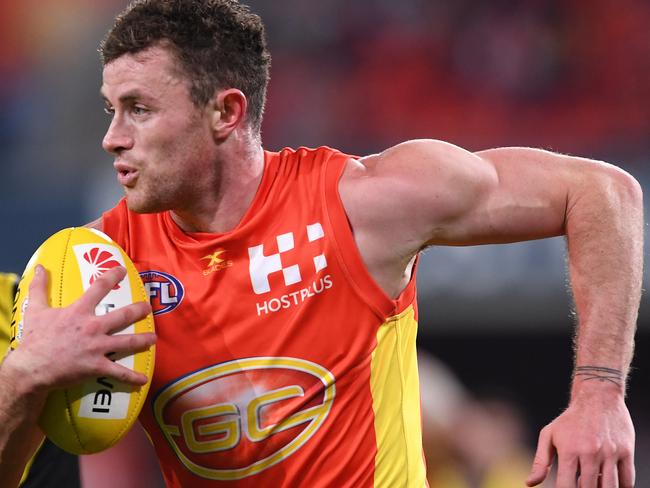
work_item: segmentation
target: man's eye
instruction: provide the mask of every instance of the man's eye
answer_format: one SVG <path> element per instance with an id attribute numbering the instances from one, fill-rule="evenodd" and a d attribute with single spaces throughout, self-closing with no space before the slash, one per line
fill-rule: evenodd
<path id="1" fill-rule="evenodd" d="M 111 107 L 104 107 L 104 111 L 107 115 L 112 116 L 114 115 L 114 109 Z"/>
<path id="2" fill-rule="evenodd" d="M 148 111 L 146 108 L 139 106 L 135 105 L 132 109 L 133 114 L 138 115 L 143 115 L 149 112 Z"/>

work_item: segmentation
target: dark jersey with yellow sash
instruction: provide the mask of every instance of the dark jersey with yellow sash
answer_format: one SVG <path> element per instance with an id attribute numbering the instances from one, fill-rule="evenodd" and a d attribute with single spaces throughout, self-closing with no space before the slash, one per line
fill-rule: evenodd
<path id="1" fill-rule="evenodd" d="M 38 452 L 30 462 L 22 481 L 21 488 L 80 488 L 80 483 L 78 461 L 77 457 L 63 451 L 54 445 L 46 439 Z M 9 347 L 11 313 L 18 280 L 16 275 L 8 273 L 0 273 L 0 358 L 4 357 Z"/>

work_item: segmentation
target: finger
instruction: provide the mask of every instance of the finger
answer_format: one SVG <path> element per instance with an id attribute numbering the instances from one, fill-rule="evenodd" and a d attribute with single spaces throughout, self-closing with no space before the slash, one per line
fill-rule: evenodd
<path id="1" fill-rule="evenodd" d="M 115 335 L 110 338 L 109 347 L 111 351 L 120 355 L 124 353 L 134 353 L 143 351 L 155 344 L 157 337 L 155 333 L 139 333 L 137 334 L 133 334 Z"/>
<path id="2" fill-rule="evenodd" d="M 550 470 L 554 457 L 555 451 L 551 441 L 551 435 L 547 429 L 542 429 L 539 436 L 538 444 L 532 467 L 528 477 L 526 480 L 526 485 L 530 487 L 536 486 L 545 480 Z"/>
<path id="3" fill-rule="evenodd" d="M 102 369 L 106 374 L 108 376 L 124 383 L 135 385 L 143 385 L 148 382 L 148 378 L 145 374 L 134 371 L 110 360 L 106 358 L 106 362 Z"/>
<path id="4" fill-rule="evenodd" d="M 43 266 L 39 264 L 35 266 L 34 275 L 29 287 L 29 307 L 36 308 L 45 308 L 49 306 L 47 288 L 48 277 L 47 272 Z"/>
<path id="5" fill-rule="evenodd" d="M 578 462 L 578 458 L 573 456 L 564 456 L 558 455 L 558 464 L 556 484 L 556 488 L 575 488 L 577 485 Z"/>
<path id="6" fill-rule="evenodd" d="M 601 484 L 599 488 L 619 488 L 618 477 L 618 473 L 617 464 L 611 461 L 605 461 L 602 467 L 601 476 Z"/>
<path id="7" fill-rule="evenodd" d="M 126 275 L 126 269 L 120 266 L 110 269 L 98 277 L 79 300 L 80 305 L 93 311 L 94 312 L 95 308 L 100 302 Z"/>
<path id="8" fill-rule="evenodd" d="M 600 469 L 600 465 L 592 461 L 590 462 L 585 460 L 580 462 L 580 471 L 579 482 L 578 484 L 579 488 L 598 488 Z"/>
<path id="9" fill-rule="evenodd" d="M 150 303 L 142 301 L 144 302 L 137 302 L 112 311 L 102 317 L 102 321 L 105 328 L 105 332 L 108 333 L 116 332 L 146 317 L 151 311 Z"/>
<path id="10" fill-rule="evenodd" d="M 618 473 L 620 485 L 621 488 L 633 488 L 635 484 L 635 469 L 634 465 L 633 456 L 628 456 L 620 461 L 618 465 Z"/>

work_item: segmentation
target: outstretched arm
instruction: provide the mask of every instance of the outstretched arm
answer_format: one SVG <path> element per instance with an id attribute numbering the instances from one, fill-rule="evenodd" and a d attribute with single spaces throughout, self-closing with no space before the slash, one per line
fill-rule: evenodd
<path id="1" fill-rule="evenodd" d="M 643 207 L 640 187 L 631 177 L 616 168 L 600 163 L 578 160 L 575 164 L 586 167 L 575 176 L 566 192 L 566 207 L 563 226 L 567 239 L 570 277 L 578 319 L 575 343 L 575 364 L 570 403 L 566 411 L 542 431 L 532 471 L 527 481 L 529 486 L 535 486 L 545 479 L 556 455 L 558 459 L 557 487 L 572 487 L 576 485 L 576 473 L 580 472 L 581 486 L 613 486 L 632 487 L 634 483 L 633 451 L 634 447 L 634 431 L 624 400 L 626 379 L 633 352 L 633 341 L 641 290 L 643 251 Z M 503 149 L 478 153 L 483 158 L 498 163 L 515 164 L 522 151 Z M 566 157 L 527 151 L 529 156 L 561 160 Z M 602 485 L 598 485 L 600 475 Z"/>
<path id="2" fill-rule="evenodd" d="M 562 235 L 567 237 L 571 280 L 578 319 L 576 343 L 576 364 L 570 404 L 566 411 L 542 431 L 535 463 L 528 484 L 532 486 L 541 482 L 547 475 L 555 454 L 559 460 L 557 487 L 575 487 L 577 472 L 582 477 L 581 486 L 595 486 L 599 474 L 612 486 L 616 478 L 622 487 L 633 486 L 634 472 L 632 461 L 634 442 L 633 428 L 624 401 L 625 381 L 633 350 L 633 339 L 641 289 L 643 235 L 642 198 L 639 184 L 627 173 L 609 164 L 527 148 L 494 149 L 473 154 L 441 141 L 411 141 L 351 164 L 339 188 L 360 249 L 372 274 L 386 291 L 401 276 L 414 253 L 429 245 L 469 245 L 510 242 Z"/>
<path id="3" fill-rule="evenodd" d="M 149 347 L 155 340 L 154 334 L 130 334 L 110 335 L 114 331 L 145 317 L 150 310 L 148 303 L 136 303 L 111 312 L 103 316 L 95 316 L 94 311 L 97 304 L 125 275 L 123 267 L 110 270 L 96 280 L 80 299 L 67 308 L 49 308 L 47 297 L 47 278 L 45 269 L 38 266 L 29 291 L 30 300 L 25 315 L 23 337 L 18 348 L 7 356 L 0 366 L 0 476 L 3 486 L 17 486 L 25 465 L 38 446 L 43 437 L 37 423 L 49 391 L 80 382 L 90 377 L 109 376 L 131 384 L 143 384 L 148 380 L 145 376 L 113 362 L 105 356 L 110 351 L 135 352 Z"/>

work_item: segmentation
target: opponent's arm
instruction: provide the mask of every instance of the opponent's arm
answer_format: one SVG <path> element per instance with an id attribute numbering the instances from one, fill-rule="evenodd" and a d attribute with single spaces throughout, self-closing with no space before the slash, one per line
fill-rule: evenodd
<path id="1" fill-rule="evenodd" d="M 81 298 L 66 308 L 52 308 L 48 307 L 46 270 L 39 266 L 31 283 L 29 293 L 29 304 L 25 313 L 22 338 L 19 347 L 8 355 L 0 366 L 0 478 L 3 486 L 17 486 L 25 465 L 38 446 L 43 436 L 36 423 L 50 390 L 81 382 L 90 377 L 109 376 L 128 383 L 141 385 L 147 382 L 146 376 L 119 365 L 106 357 L 107 352 L 133 352 L 145 349 L 155 342 L 154 334 L 129 334 L 111 335 L 111 333 L 145 317 L 150 311 L 150 306 L 145 302 L 132 304 L 101 316 L 95 316 L 94 311 L 97 304 L 126 275 L 123 267 L 108 271 L 96 280 Z"/>
<path id="2" fill-rule="evenodd" d="M 634 477 L 632 462 L 634 434 L 624 400 L 624 383 L 633 348 L 633 337 L 640 295 L 642 264 L 642 198 L 639 184 L 625 172 L 605 163 L 526 148 L 496 149 L 473 154 L 452 145 L 436 141 L 411 141 L 350 165 L 339 188 L 360 249 L 371 272 L 381 284 L 394 282 L 414 253 L 428 245 L 467 245 L 510 242 L 567 234 L 571 280 L 579 322 L 576 343 L 576 368 L 569 407 L 561 416 L 543 430 L 533 471 L 528 481 L 531 485 L 541 482 L 547 474 L 555 451 L 559 459 L 558 487 L 575 486 L 579 469 L 585 486 L 594 486 L 599 473 L 608 480 L 618 478 L 622 486 L 632 486 Z"/>

